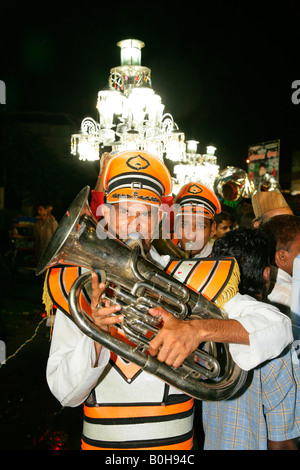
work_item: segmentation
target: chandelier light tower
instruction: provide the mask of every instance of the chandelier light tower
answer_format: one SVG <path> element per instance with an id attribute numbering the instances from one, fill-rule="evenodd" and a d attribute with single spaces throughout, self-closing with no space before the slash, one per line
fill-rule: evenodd
<path id="1" fill-rule="evenodd" d="M 120 151 L 134 149 L 146 150 L 162 159 L 166 159 L 176 163 L 177 171 L 174 180 L 176 187 L 188 178 L 192 180 L 191 176 L 195 176 L 197 181 L 207 184 L 211 177 L 207 178 L 208 169 L 214 175 L 218 169 L 214 152 L 207 147 L 207 154 L 202 156 L 197 153 L 197 141 L 185 141 L 185 134 L 180 131 L 171 114 L 165 113 L 161 98 L 152 88 L 151 73 L 150 69 L 141 65 L 141 49 L 145 46 L 142 41 L 134 39 L 126 39 L 117 43 L 121 50 L 121 65 L 111 69 L 107 86 L 102 90 L 98 92 L 97 104 L 98 120 L 88 117 L 82 120 L 80 132 L 71 136 L 71 154 L 78 156 L 80 160 L 99 160 L 102 147 L 111 147 L 112 151 Z"/>
<path id="2" fill-rule="evenodd" d="M 212 146 L 206 146 L 206 154 L 201 155 L 197 151 L 197 149 L 199 142 L 194 140 L 186 141 L 186 155 L 185 160 L 174 166 L 175 177 L 173 179 L 175 193 L 184 185 L 191 181 L 197 181 L 202 183 L 213 189 L 214 182 L 219 172 L 219 167 L 217 164 L 217 158 L 215 155 L 216 148 Z"/>

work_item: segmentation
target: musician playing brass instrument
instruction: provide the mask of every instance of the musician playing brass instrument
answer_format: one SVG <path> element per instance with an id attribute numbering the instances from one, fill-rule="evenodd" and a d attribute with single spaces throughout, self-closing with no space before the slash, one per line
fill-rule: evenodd
<path id="1" fill-rule="evenodd" d="M 122 359 L 84 334 L 58 309 L 56 317 L 47 369 L 47 381 L 52 392 L 64 406 L 77 406 L 84 402 L 84 423 L 82 443 L 82 449 L 191 449 L 193 444 L 193 399 L 153 376 L 144 372 L 141 368 Z M 196 349 L 202 340 L 233 343 L 232 353 L 242 363 L 244 358 L 245 369 L 253 367 L 260 361 L 280 353 L 283 348 L 292 341 L 291 326 L 289 320 L 275 310 L 264 313 L 252 304 L 245 313 L 241 309 L 238 316 L 238 304 L 234 309 L 237 318 L 180 321 L 160 307 L 153 310 L 153 314 L 161 313 L 165 324 L 155 339 L 150 342 L 149 354 L 157 354 L 158 359 L 178 367 L 187 356 Z M 171 177 L 165 165 L 157 158 L 143 151 L 119 153 L 110 159 L 105 170 L 104 179 L 107 207 L 102 208 L 110 232 L 123 239 L 130 238 L 130 232 L 138 233 L 142 252 L 158 264 L 160 259 L 152 249 L 149 241 L 156 230 L 162 215 L 160 208 L 162 196 L 171 193 L 172 187 Z M 119 305 L 109 305 L 107 300 L 100 301 L 105 288 L 94 273 L 91 306 L 94 323 L 104 330 L 118 330 L 114 326 L 123 321 Z"/>

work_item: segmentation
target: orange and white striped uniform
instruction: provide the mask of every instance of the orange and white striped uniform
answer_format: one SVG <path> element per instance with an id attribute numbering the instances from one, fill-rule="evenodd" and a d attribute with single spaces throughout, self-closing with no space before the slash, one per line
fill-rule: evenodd
<path id="1" fill-rule="evenodd" d="M 194 399 L 167 385 L 161 380 L 143 371 L 140 367 L 126 361 L 115 354 L 107 351 L 106 362 L 91 391 L 84 401 L 84 412 L 82 442 L 82 449 L 114 450 L 135 449 L 151 449 L 190 450 L 193 445 L 193 423 Z M 51 268 L 47 280 L 48 290 L 53 302 L 58 308 L 55 323 L 59 322 L 61 333 L 61 344 L 58 347 L 54 328 L 52 341 L 53 353 L 52 361 L 56 362 L 56 368 L 61 368 L 63 372 L 47 382 L 59 382 L 59 388 L 64 389 L 63 381 L 68 380 L 65 370 L 69 372 L 69 365 L 63 370 L 64 365 L 63 352 L 60 357 L 55 359 L 55 352 L 64 347 L 62 343 L 66 342 L 66 354 L 68 354 L 74 335 L 74 344 L 82 341 L 79 336 L 85 336 L 68 317 L 68 292 L 72 284 L 81 272 L 81 268 L 72 267 Z M 89 308 L 88 291 L 84 290 L 80 296 L 80 305 L 88 314 Z M 113 326 L 112 332 L 116 337 L 124 334 Z M 72 381 L 77 372 L 75 367 L 69 380 Z M 68 396 L 62 404 L 68 407 Z M 86 373 L 78 370 L 78 374 L 82 373 L 86 379 Z M 78 369 L 82 369 L 86 366 L 78 365 Z M 86 337 L 84 342 L 93 341 Z M 78 406 L 73 401 L 71 406 Z M 82 352 L 78 360 L 82 360 Z M 125 337 L 124 341 L 129 342 Z"/>
<path id="2" fill-rule="evenodd" d="M 151 449 L 188 450 L 192 448 L 193 442 L 193 410 L 194 400 L 170 387 L 160 380 L 144 371 L 137 366 L 124 360 L 111 352 L 109 362 L 97 385 L 84 403 L 84 419 L 82 441 L 82 448 L 87 450 L 104 449 L 114 450 L 121 449 Z"/>
<path id="3" fill-rule="evenodd" d="M 194 400 L 150 374 L 143 371 L 140 367 L 126 361 L 112 352 L 107 352 L 105 365 L 95 380 L 91 392 L 84 398 L 84 418 L 82 444 L 83 449 L 151 449 L 190 450 L 193 445 L 193 410 Z M 205 260 L 171 261 L 166 271 L 209 298 L 217 299 L 229 283 L 235 263 L 234 259 L 216 260 Z M 59 308 L 57 315 L 64 317 L 59 319 L 62 332 L 60 347 L 55 346 L 55 329 L 53 337 L 54 342 L 53 350 L 64 348 L 63 342 L 67 343 L 65 354 L 69 354 L 72 335 L 77 336 L 73 343 L 82 342 L 79 336 L 84 336 L 73 322 L 69 321 L 68 293 L 74 281 L 81 274 L 81 268 L 73 267 L 55 267 L 50 269 L 46 282 L 53 303 Z M 83 289 L 78 300 L 85 313 L 90 314 L 89 296 L 87 290 Z M 63 389 L 62 382 L 69 371 L 69 365 L 54 380 Z M 117 327 L 113 327 L 111 333 L 116 336 L 123 336 L 123 341 L 130 342 Z M 54 361 L 63 369 L 63 353 Z M 81 366 L 83 377 L 87 380 L 86 373 L 87 364 Z M 78 360 L 82 362 L 82 357 L 86 355 L 81 352 Z M 77 374 L 75 362 L 73 374 Z M 68 398 L 65 398 L 64 405 L 68 404 Z"/>

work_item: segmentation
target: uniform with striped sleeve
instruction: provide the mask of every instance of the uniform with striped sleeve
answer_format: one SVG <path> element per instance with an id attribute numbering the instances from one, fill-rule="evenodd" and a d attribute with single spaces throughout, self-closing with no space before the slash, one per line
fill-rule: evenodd
<path id="1" fill-rule="evenodd" d="M 193 422 L 194 400 L 152 375 L 145 372 L 139 367 L 122 359 L 114 353 L 102 348 L 98 364 L 95 364 L 95 354 L 94 341 L 84 335 L 70 319 L 68 307 L 68 293 L 73 283 L 83 270 L 79 267 L 51 268 L 46 279 L 47 287 L 53 303 L 58 307 L 47 369 L 47 379 L 52 392 L 64 406 L 77 406 L 84 402 L 84 419 L 82 441 L 82 449 L 149 449 L 190 450 L 193 445 Z M 193 288 L 200 283 L 202 293 L 206 293 L 208 297 L 217 298 L 231 278 L 235 260 L 211 261 L 193 263 L 193 274 L 196 280 L 192 283 Z M 83 310 L 90 313 L 88 292 L 84 289 L 81 293 L 79 301 Z M 117 337 L 123 336 L 124 341 L 129 342 L 117 328 L 113 327 L 110 332 Z M 215 282 L 204 282 L 207 277 L 212 281 L 215 276 Z M 197 272 L 201 266 L 202 277 Z"/>
<path id="2" fill-rule="evenodd" d="M 139 367 L 124 360 L 112 352 L 102 348 L 98 363 L 95 365 L 95 352 L 94 341 L 83 334 L 68 316 L 68 290 L 81 271 L 81 268 L 68 267 L 63 269 L 52 267 L 48 281 L 49 291 L 53 296 L 52 300 L 58 306 L 47 368 L 47 378 L 50 389 L 63 406 L 77 406 L 83 404 L 83 420 L 82 449 L 89 450 L 120 450 L 124 449 L 189 450 L 193 445 L 193 422 L 194 400 L 155 377 L 145 372 Z M 89 301 L 87 292 L 83 291 L 80 297 L 80 304 L 84 309 L 88 309 Z M 113 326 L 112 334 L 119 336 L 124 334 Z M 59 297 L 52 290 L 56 284 Z"/>

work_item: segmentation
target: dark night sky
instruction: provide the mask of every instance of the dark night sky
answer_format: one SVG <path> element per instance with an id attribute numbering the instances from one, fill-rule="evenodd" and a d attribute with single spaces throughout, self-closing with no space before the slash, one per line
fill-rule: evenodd
<path id="1" fill-rule="evenodd" d="M 217 147 L 218 164 L 223 168 L 229 164 L 244 168 L 248 145 L 263 141 L 280 138 L 282 145 L 281 167 L 288 162 L 293 148 L 299 148 L 299 128 L 300 106 L 293 105 L 291 83 L 298 79 L 300 6 L 296 1 L 289 0 L 279 4 L 268 2 L 194 2 L 192 7 L 166 2 L 149 2 L 140 7 L 138 3 L 116 2 L 103 6 L 104 2 L 82 2 L 68 6 L 68 2 L 41 4 L 38 10 L 29 6 L 18 8 L 19 3 L 11 2 L 7 8 L 2 7 L 1 24 L 7 26 L 1 30 L 1 50 L 0 79 L 6 81 L 7 107 L 16 110 L 62 112 L 77 116 L 80 120 L 87 116 L 96 117 L 95 107 L 98 91 L 106 86 L 110 69 L 120 64 L 120 49 L 115 45 L 119 40 L 132 37 L 146 42 L 142 53 L 142 65 L 151 68 L 153 89 L 162 97 L 166 112 L 170 112 L 187 138 L 200 141 L 199 151 L 203 152 L 209 143 Z"/>

